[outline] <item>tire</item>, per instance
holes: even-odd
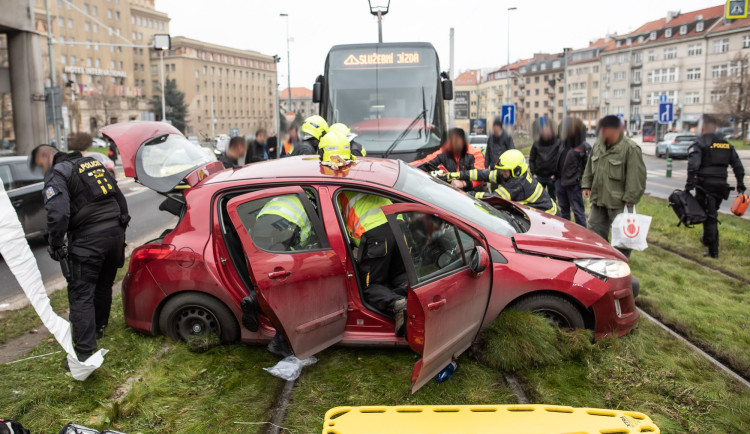
[[[163,306],[159,319],[159,326],[162,333],[176,341],[188,341],[192,338],[203,336],[216,336],[223,343],[233,343],[239,338],[239,327],[233,313],[220,301],[210,296],[199,293],[186,293],[172,298]]]
[[[523,299],[513,305],[513,309],[520,311],[528,311],[542,315],[546,318],[553,324],[563,329],[585,329],[585,321],[579,309],[569,301],[559,296],[549,295],[535,295]]]

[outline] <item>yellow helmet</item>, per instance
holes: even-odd
[[[328,130],[330,132],[336,132],[343,136],[348,138],[349,135],[351,131],[349,127],[342,123],[335,123],[329,127]]]
[[[528,166],[524,156],[521,151],[514,149],[505,151],[500,157],[495,169],[504,170],[510,170],[513,177],[519,177],[528,170]]]
[[[346,137],[336,132],[333,131],[323,136],[318,147],[318,153],[322,164],[328,165],[336,169],[345,165],[356,159],[351,154],[350,144]]]
[[[325,119],[318,115],[314,115],[307,118],[302,125],[300,129],[303,134],[303,140],[309,138],[304,136],[309,136],[319,140],[328,132],[329,128],[327,123]]]

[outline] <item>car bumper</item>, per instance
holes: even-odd
[[[633,294],[631,276],[624,277],[626,278],[610,279],[606,281],[611,287],[601,298],[590,306],[595,316],[595,338],[598,339],[608,336],[621,336],[633,329],[639,320],[640,314],[636,308]]]
[[[687,148],[678,148],[680,149],[669,148],[668,151],[669,156],[674,157],[687,157],[689,153]]]
[[[122,296],[124,316],[126,324],[130,327],[148,334],[155,335],[156,331],[155,315],[157,308],[164,299],[165,295],[148,269],[148,267],[141,267],[132,273],[128,272],[123,279],[122,288]]]

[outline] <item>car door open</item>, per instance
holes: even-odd
[[[303,189],[298,186],[267,189],[238,196],[228,201],[227,210],[242,243],[262,310],[271,320],[279,332],[283,333],[298,358],[305,358],[334,344],[342,339],[346,323],[348,302],[346,274],[343,262],[329,246],[325,232],[314,206]]]
[[[469,266],[470,258],[475,249],[486,249],[486,242],[479,232],[459,221],[423,205],[403,203],[383,207],[405,263],[409,281],[409,290],[407,300],[407,335],[410,347],[423,356],[415,365],[411,380],[413,393],[425,384],[460,354],[469,348],[480,329],[490,296],[492,272],[474,272]]]

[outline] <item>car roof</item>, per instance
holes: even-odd
[[[373,158],[358,158],[356,163],[351,165],[347,169],[333,170],[329,167],[321,164],[317,156],[308,155],[271,160],[251,164],[235,170],[224,170],[207,179],[206,184],[244,180],[285,179],[292,178],[296,179],[325,180],[329,181],[336,180],[362,181],[392,187],[397,182],[399,171],[400,160]]]
[[[24,162],[28,161],[28,157],[24,156],[6,156],[4,157],[0,157],[0,163],[23,162]]]

